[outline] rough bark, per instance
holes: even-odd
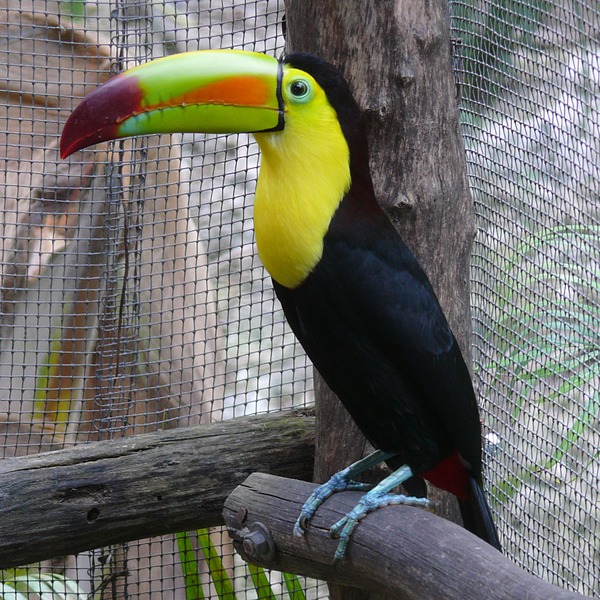
[[[347,513],[361,496],[358,492],[346,492],[333,495],[317,512],[305,536],[300,539],[292,535],[292,527],[304,501],[315,487],[311,484],[260,474],[252,474],[226,501],[224,514],[226,523],[235,540],[234,545],[246,560],[267,567],[343,584],[362,587],[374,594],[384,594],[397,600],[481,600],[512,600],[518,598],[533,600],[576,600],[584,596],[557,588],[519,569],[496,550],[462,528],[421,509],[404,506],[392,506],[377,510],[365,518],[356,529],[345,559],[333,567],[332,558],[338,542],[329,537],[329,526]]]
[[[222,508],[227,495],[251,473],[257,471],[308,479],[312,477],[314,444],[314,419],[308,411],[291,412],[241,418],[212,424],[153,433],[87,444],[64,450],[0,461],[0,569],[21,565],[117,543],[222,524]]]

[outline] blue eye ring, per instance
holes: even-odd
[[[301,78],[294,78],[287,86],[287,91],[289,96],[294,102],[303,103],[310,101],[313,96],[313,88],[311,84],[307,79]]]

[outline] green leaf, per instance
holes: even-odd
[[[596,420],[600,411],[600,401],[597,394],[585,406],[575,419],[571,428],[561,442],[559,446],[552,456],[544,466],[544,470],[549,470],[559,463],[584,434],[592,421]]]
[[[233,585],[225,568],[224,568],[221,556],[219,552],[215,547],[210,538],[208,529],[199,529],[197,533],[200,547],[207,563],[211,579],[220,600],[235,600],[235,595]]]
[[[61,5],[61,14],[72,18],[76,20],[82,20],[85,15],[85,6],[86,0],[62,0]]]
[[[306,600],[306,596],[303,589],[299,579],[296,575],[288,573],[282,573],[282,574],[286,587],[290,600]]]
[[[176,533],[176,537],[179,553],[179,558],[185,584],[185,588],[186,600],[204,600],[205,597],[202,588],[199,571],[198,572],[197,556],[189,535],[186,532]]]
[[[0,600],[29,600],[27,596],[15,590],[15,588],[11,586],[11,584],[7,582],[0,582]]]
[[[259,600],[276,600],[276,597],[272,589],[269,581],[264,570],[264,569],[255,565],[249,564],[247,566],[256,592]]]
[[[43,572],[36,568],[29,567],[25,568],[0,570],[0,600],[87,600],[88,595],[80,590],[76,582],[66,578],[62,575],[50,572]]]

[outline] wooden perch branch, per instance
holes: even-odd
[[[329,527],[355,505],[358,493],[338,493],[322,506],[303,540],[292,536],[293,523],[314,485],[271,475],[249,473],[261,470],[277,475],[310,478],[313,470],[314,417],[306,411],[291,411],[160,432],[78,446],[70,449],[0,461],[0,570],[115,543],[221,524],[224,519],[243,557],[264,566],[392,595],[396,599],[501,600],[524,598],[531,600],[575,600],[584,596],[560,590],[524,572],[462,528],[422,510],[406,507],[386,507],[368,516],[358,528],[348,549],[348,559],[335,568],[330,565],[337,543],[328,536]]]
[[[398,600],[423,600],[443,598],[449,600],[511,600],[518,598],[533,600],[575,600],[584,596],[557,588],[521,570],[498,552],[462,528],[424,510],[402,506],[386,507],[368,515],[355,532],[344,561],[334,568],[331,563],[338,542],[329,538],[329,527],[352,508],[360,496],[358,492],[347,492],[334,495],[319,510],[305,537],[300,539],[293,537],[292,529],[303,503],[314,488],[313,484],[261,474],[253,474],[230,495],[225,504],[224,518],[237,549],[246,560],[263,566],[386,594]]]
[[[129,438],[82,445],[69,449],[0,461],[0,569],[7,568],[131,540],[222,524],[222,508],[227,495],[251,473],[258,470],[282,475],[312,479],[314,440],[314,416],[305,410],[236,419],[212,424],[133,436]]]

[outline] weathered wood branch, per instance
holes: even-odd
[[[69,449],[0,461],[0,569],[17,566],[62,555],[68,555],[114,543],[222,524],[222,508],[227,495],[252,472],[261,471],[310,480],[312,476],[314,445],[314,418],[310,411],[294,411],[237,419],[211,424],[133,436],[129,438],[82,445]]]
[[[364,589],[400,600],[482,600],[513,600],[517,598],[532,600],[577,600],[585,597],[558,588],[521,570],[498,552],[461,527],[421,509],[403,506],[392,506],[377,510],[365,518],[355,532],[344,561],[335,567],[331,563],[338,542],[329,538],[329,527],[352,508],[360,496],[358,492],[346,492],[333,495],[318,511],[304,538],[294,538],[292,529],[303,503],[314,488],[314,484],[261,474],[253,474],[229,496],[225,504],[224,517],[236,548],[247,561],[267,567]]]
[[[259,470],[289,477],[311,478],[314,447],[314,418],[308,411],[292,411],[160,432],[79,446],[71,449],[0,461],[0,569],[140,538],[221,524],[224,518],[244,559],[269,567],[388,594],[400,600],[438,598],[506,600],[514,598],[572,600],[584,597],[561,590],[525,573],[463,529],[427,512],[407,507],[389,507],[370,514],[358,528],[349,547],[348,560],[336,568],[330,564],[337,542],[328,536],[329,526],[351,509],[359,494],[345,493],[334,495],[318,512],[304,540],[292,537],[292,526],[314,485],[273,475],[249,474]],[[276,548],[273,558],[263,554],[268,544],[240,539],[258,522],[267,526]]]

